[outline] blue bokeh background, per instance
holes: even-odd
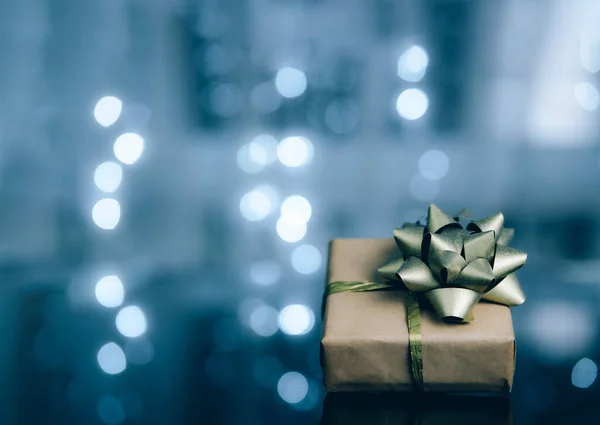
[[[394,226],[420,218],[432,202],[451,212],[467,206],[479,218],[502,210],[517,235],[512,245],[529,253],[528,265],[518,273],[529,300],[513,312],[519,348],[513,405],[518,422],[577,423],[597,417],[600,271],[600,158],[599,139],[600,3],[592,0],[402,0],[22,0],[0,2],[0,405],[5,423],[277,423],[318,423],[324,395],[319,364],[320,305],[324,282],[328,240],[335,237],[389,237]]]

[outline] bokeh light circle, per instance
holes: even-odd
[[[100,199],[93,207],[92,212],[92,218],[95,224],[99,227],[106,230],[110,230],[116,227],[120,220],[121,211],[119,202],[117,200],[110,198]]]
[[[291,262],[292,266],[297,272],[305,275],[309,275],[317,272],[321,266],[322,260],[322,256],[318,248],[312,245],[301,245],[294,249],[291,255]]]
[[[310,202],[305,198],[299,195],[294,195],[285,199],[282,203],[280,208],[281,214],[288,222],[295,223],[307,223],[311,217],[312,213],[312,208]]]
[[[257,189],[245,194],[240,201],[240,211],[243,217],[250,221],[260,221],[266,218],[271,211],[272,205],[268,195],[262,190]]]
[[[121,183],[123,175],[122,168],[118,163],[112,161],[108,161],[98,165],[94,173],[94,184],[103,192],[111,193],[117,190]]]
[[[429,101],[427,95],[420,89],[411,88],[402,92],[397,98],[396,107],[398,114],[403,118],[409,120],[415,120],[421,118],[426,112],[429,106]]]
[[[121,162],[128,165],[135,163],[141,156],[144,150],[144,139],[139,135],[135,133],[124,133],[117,138],[114,143],[113,150],[116,158]]]
[[[302,95],[306,89],[307,83],[306,75],[301,71],[297,69],[289,67],[286,67],[279,70],[276,75],[275,84],[277,90],[284,98],[293,98]]]
[[[238,166],[245,172],[250,174],[254,174],[259,172],[265,168],[266,161],[260,161],[260,152],[257,152],[257,148],[251,149],[251,144],[245,144],[239,148],[238,152],[236,157]]]
[[[269,164],[277,160],[277,153],[278,141],[272,136],[268,134],[262,134],[253,138],[249,145],[251,156],[254,151],[254,149],[258,149],[258,152],[264,152],[264,157],[262,153],[260,158],[264,158],[264,165]]]
[[[266,305],[260,305],[250,314],[250,327],[257,335],[267,337],[276,333],[278,329],[277,318],[278,317],[276,308]]]
[[[95,289],[95,295],[99,303],[104,306],[111,308],[120,306],[123,302],[125,294],[124,288],[122,283],[118,276],[110,275],[101,278],[97,283]]]
[[[304,305],[298,304],[293,304],[285,307],[279,312],[278,320],[279,328],[285,333],[289,335],[303,335],[309,332],[313,328],[315,321],[314,314],[310,308]]]
[[[280,397],[287,403],[294,404],[301,402],[307,396],[309,387],[307,379],[301,374],[297,372],[286,372],[279,380],[277,386],[277,390]]]
[[[122,349],[115,342],[109,342],[100,348],[97,355],[97,360],[100,367],[106,374],[115,375],[121,373],[126,369],[126,358]]]
[[[276,229],[279,236],[283,241],[290,243],[294,243],[299,241],[303,239],[306,233],[307,229],[306,223],[288,220],[285,216],[281,216],[278,220],[276,224]]]
[[[116,317],[116,326],[119,332],[124,336],[134,338],[143,335],[147,329],[147,320],[145,314],[138,306],[128,306],[119,311]]]
[[[429,62],[428,54],[424,48],[415,44],[405,51],[399,58],[397,72],[399,77],[408,82],[418,82],[423,78],[427,69]]]
[[[114,96],[107,96],[100,99],[97,103],[94,109],[94,116],[96,120],[100,125],[104,127],[108,127],[114,124],[118,120],[121,115],[122,111],[122,101]]]
[[[418,165],[421,175],[429,180],[439,180],[446,176],[449,170],[450,164],[448,156],[443,152],[439,150],[431,150],[426,152],[420,157]]]
[[[598,375],[598,368],[594,361],[588,358],[581,358],[575,365],[572,371],[571,379],[574,386],[580,388],[587,388],[591,386],[595,381]]]
[[[313,147],[311,142],[307,138],[295,136],[283,138],[277,148],[277,156],[282,164],[288,167],[297,167],[308,164],[312,160],[313,154]]]

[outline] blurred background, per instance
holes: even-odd
[[[599,140],[600,2],[592,0],[220,0],[7,0],[0,2],[0,404],[4,423],[213,423],[232,424],[319,423],[324,395],[319,364],[320,313],[329,239],[336,237],[390,237],[393,227],[422,217],[432,202],[451,212],[467,207],[479,218],[502,210],[517,234],[512,245],[529,253],[528,264],[519,274],[529,302],[513,311],[519,349],[513,405],[517,422],[574,423],[597,417],[599,344],[600,246],[600,155]]]

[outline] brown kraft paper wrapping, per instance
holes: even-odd
[[[332,294],[327,298],[323,315],[322,358],[325,385],[328,392],[369,391],[414,391],[410,369],[405,299],[406,290],[368,292]],[[499,392],[508,392],[512,386],[515,356],[515,342],[510,309],[506,306],[481,301],[474,307],[474,322],[462,324],[449,324],[442,321],[421,301],[421,327],[423,354],[424,391]],[[327,282],[347,281],[381,280],[375,273],[378,267],[398,253],[398,249],[393,239],[334,239],[330,244]]]

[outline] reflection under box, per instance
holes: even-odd
[[[509,425],[513,423],[513,414],[509,398],[502,397],[472,396],[453,396],[429,394],[420,396],[395,394],[338,394],[328,394],[323,405],[322,425],[385,425],[389,424],[402,425],[418,424],[423,425],[464,425],[468,424],[489,425]]]

